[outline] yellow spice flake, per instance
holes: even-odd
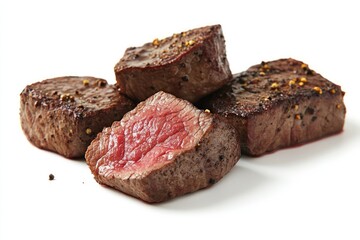
[[[291,86],[295,84],[296,83],[296,79],[293,79],[289,81],[289,86]]]
[[[308,65],[304,63],[301,65],[302,70],[303,69],[307,69],[308,67]]]
[[[89,84],[89,80],[88,79],[84,79],[83,81],[83,85],[86,86],[90,85]]]
[[[152,43],[154,47],[155,46],[159,46],[160,43],[158,38],[155,38]]]
[[[296,104],[295,106],[294,104],[294,110],[297,111],[299,107],[300,106]]]
[[[335,94],[336,92],[336,90],[335,89],[331,89],[330,92],[331,94]]]
[[[295,117],[296,120],[301,120],[301,115],[300,114],[296,114]]]
[[[301,77],[300,80],[300,82],[304,82],[303,83],[307,82],[307,79],[305,77]]]
[[[90,135],[92,132],[93,131],[89,128],[88,127],[85,131],[87,135]]]
[[[342,104],[341,106],[341,104],[337,104],[336,107],[337,109],[341,109]]]
[[[70,94],[61,94],[60,97],[61,101],[64,101],[68,99],[69,95]]]
[[[312,89],[318,93],[318,94],[322,94],[322,89],[321,88],[316,86],[317,87],[315,87]]]
[[[191,47],[194,43],[195,45],[195,40],[191,40],[190,39],[189,44]]]
[[[275,89],[279,87],[279,84],[275,82],[271,84],[271,89]]]
[[[71,95],[67,93],[68,94],[61,94],[60,96],[60,100],[63,101],[69,101],[74,102],[75,100],[74,96]]]
[[[195,41],[193,40],[188,40],[190,41],[186,41],[185,44],[186,48],[188,46],[190,46],[194,45]]]
[[[259,73],[260,76],[264,76],[265,74],[265,72],[261,71]]]
[[[298,84],[299,86],[303,86],[304,84],[304,82],[299,82]]]
[[[210,110],[209,109],[205,109],[204,112],[206,113],[210,113]]]

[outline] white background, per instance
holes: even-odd
[[[173,239],[360,239],[360,163],[359,158],[360,136],[359,86],[360,78],[360,9],[355,1],[252,1],[170,1],[69,1],[34,1],[2,0],[0,4],[0,102],[1,106],[0,139],[0,239],[124,239],[128,238]],[[69,160],[55,154],[38,149],[29,143],[22,132],[19,121],[19,94],[26,85],[48,78],[67,75],[88,75],[106,78],[111,84],[115,82],[113,67],[127,48],[193,28],[217,23],[221,24],[226,38],[228,58],[233,73],[244,70],[248,67],[261,61],[289,57],[304,61],[327,78],[343,87],[348,112],[343,133],[303,146],[279,151],[255,159],[243,156],[231,172],[221,181],[212,187],[162,204],[150,205],[116,191],[97,185],[84,161]],[[50,173],[55,175],[55,181],[47,180]]]

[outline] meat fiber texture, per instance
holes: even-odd
[[[82,77],[69,76],[49,79],[26,86],[20,95],[20,116],[22,129],[30,142],[40,148],[56,152],[68,158],[76,158],[83,157],[88,146],[96,136],[105,126],[110,126],[114,120],[120,120],[125,113],[135,107],[135,104],[125,96],[120,93],[114,85],[108,85],[106,80],[92,77]]]
[[[112,126],[103,130],[90,145],[85,155],[86,161],[97,182],[111,187],[147,202],[160,202],[213,185],[229,172],[239,159],[240,155],[239,135],[234,127],[213,114],[197,109],[190,102],[177,98],[169,93],[159,92],[139,104],[134,110],[127,113],[121,121],[114,122]]]
[[[241,135],[242,153],[256,156],[282,148],[301,144],[322,138],[342,131],[344,125],[346,110],[343,100],[344,93],[339,86],[326,79],[311,69],[303,62],[292,59],[281,59],[274,61],[266,62],[250,67],[247,71],[235,75],[232,83],[200,101],[199,106],[206,108],[225,117],[237,128]]]
[[[172,94],[178,97],[194,103],[202,97],[220,88],[230,81],[232,76],[226,56],[225,41],[220,24],[190,30],[162,39],[156,39],[139,47],[132,47],[127,49],[124,55],[115,67],[115,71],[117,83],[122,93],[137,101],[142,101],[161,90]]]

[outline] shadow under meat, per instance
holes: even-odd
[[[155,204],[155,206],[170,210],[193,210],[206,208],[221,204],[228,201],[239,200],[254,191],[258,190],[266,184],[269,184],[277,180],[261,171],[257,171],[257,166],[261,166],[262,169],[267,168],[282,168],[295,167],[300,164],[307,164],[312,161],[327,160],[328,154],[341,156],[342,152],[338,150],[351,141],[356,141],[360,132],[360,125],[350,119],[347,119],[344,129],[341,133],[337,134],[305,144],[280,150],[257,157],[242,156],[239,162],[223,179],[213,186],[194,193],[188,194],[184,196],[176,198],[165,203]]]
[[[328,156],[328,154],[335,154],[341,156],[342,152],[338,150],[341,149],[350,142],[355,140],[359,136],[360,132],[360,127],[355,121],[347,120],[343,131],[339,133],[311,142],[296,146],[278,150],[274,152],[268,153],[258,157],[252,157],[248,156],[242,157],[242,160],[256,165],[278,167],[286,167],[293,166],[299,164],[304,164],[310,161],[322,160]]]
[[[163,203],[155,204],[158,207],[169,210],[193,210],[207,208],[217,205],[223,204],[228,201],[238,201],[246,195],[262,186],[263,184],[268,183],[271,179],[264,175],[251,169],[236,165],[226,176],[214,185],[199,191],[185,195]]]

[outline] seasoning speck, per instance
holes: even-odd
[[[307,82],[307,79],[305,77],[301,77],[300,80],[300,82],[304,82],[303,83]]]
[[[301,65],[301,68],[305,70],[306,69],[308,69],[308,65],[304,63]]]
[[[206,113],[210,113],[210,110],[209,109],[205,109],[204,112]]]
[[[301,120],[301,115],[300,114],[296,114],[295,117],[296,120]]]
[[[275,89],[279,87],[279,84],[275,82],[271,84],[271,89]]]
[[[158,47],[160,43],[159,44],[159,39],[157,38],[155,38],[152,43],[154,45],[152,46]]]
[[[336,92],[336,90],[335,89],[331,89],[330,92],[331,94],[335,94]]]
[[[312,89],[318,93],[318,94],[322,94],[322,89],[321,88],[316,86],[317,87],[315,87]]]
[[[208,183],[212,185],[213,184],[215,184],[216,180],[212,178],[210,178],[208,182]]]
[[[194,40],[190,40],[185,42],[185,46],[190,46],[194,45],[195,41]]]
[[[75,100],[74,96],[72,96],[69,94],[61,94],[60,96],[60,100],[63,101],[69,101],[74,102]]]
[[[295,84],[296,83],[296,79],[293,79],[289,81],[289,86],[291,86]]]
[[[341,104],[337,104],[336,107],[338,109],[342,108],[341,107]]]
[[[299,86],[303,86],[304,84],[304,82],[299,82],[298,84]]]
[[[83,85],[86,86],[90,85],[89,84],[89,80],[88,79],[84,79],[83,81]]]
[[[86,134],[90,135],[92,132],[93,131],[89,128],[88,128],[85,130]]]
[[[264,76],[265,74],[265,72],[261,71],[259,73],[260,76]]]
[[[51,181],[55,179],[55,176],[53,174],[49,174],[49,180]]]
[[[299,107],[300,106],[296,104],[295,106],[294,104],[294,110],[297,111]]]
[[[106,80],[99,79],[97,82],[98,87],[105,87],[107,83]]]
[[[184,81],[188,81],[189,79],[190,78],[186,75],[184,76],[183,76],[180,78]]]

